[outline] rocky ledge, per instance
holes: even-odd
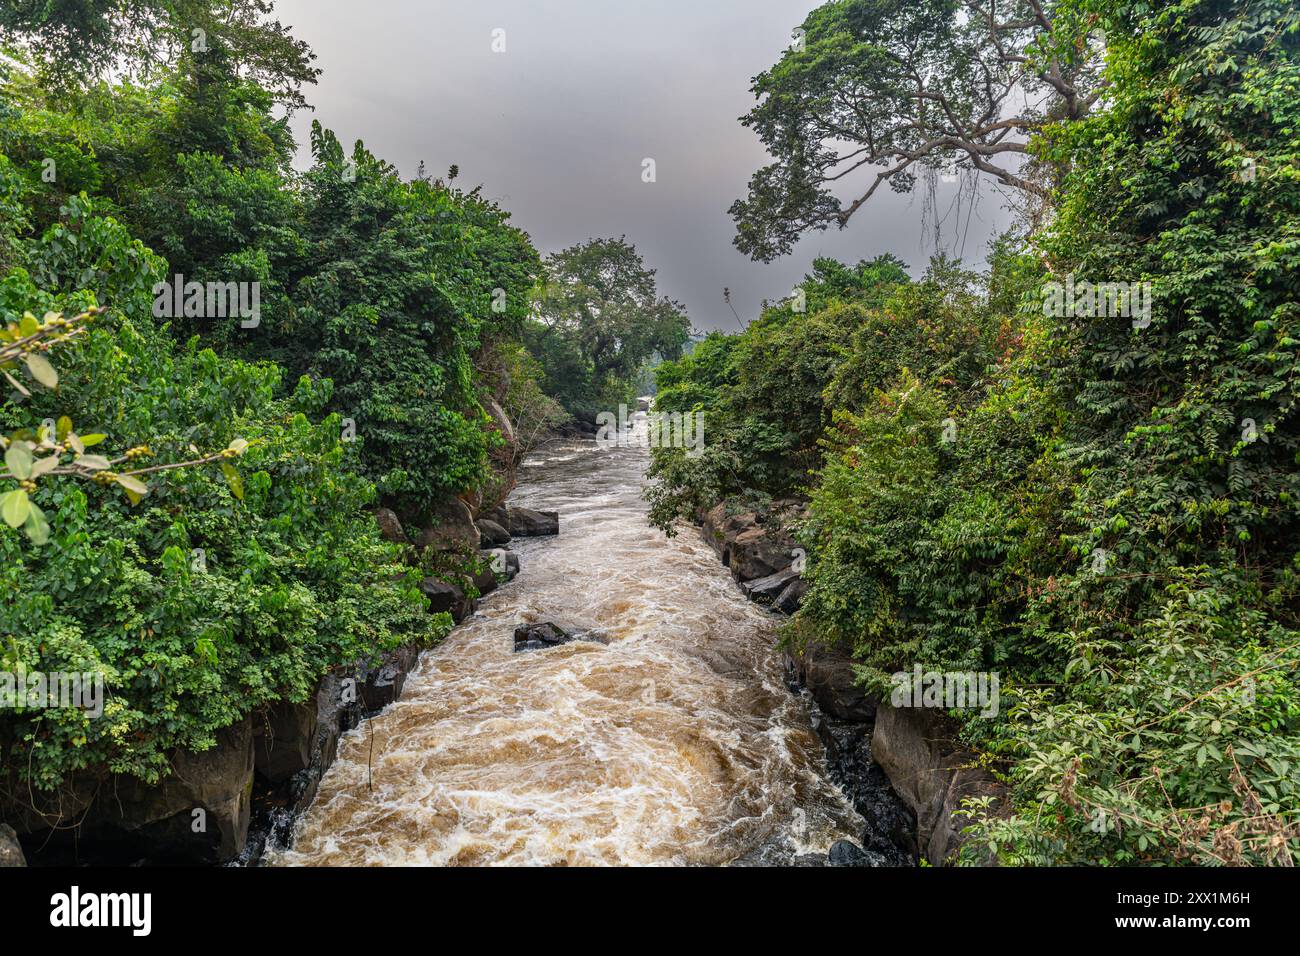
[[[954,815],[964,798],[989,795],[1000,801],[1003,790],[990,773],[978,767],[974,755],[958,741],[952,721],[941,712],[919,708],[894,708],[865,693],[856,683],[852,655],[847,648],[816,643],[784,652],[788,683],[794,691],[808,693],[813,724],[825,748],[830,776],[869,823],[859,846],[842,840],[826,858],[815,855],[795,860],[795,865],[902,865],[922,857],[934,865],[952,863],[963,841],[963,821]],[[799,573],[802,553],[789,529],[803,516],[803,504],[793,500],[774,502],[768,511],[760,512],[723,503],[697,515],[704,540],[714,549],[748,598],[786,615],[797,612],[808,586]]]

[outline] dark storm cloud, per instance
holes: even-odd
[[[761,300],[786,296],[819,253],[851,261],[893,251],[918,274],[936,247],[933,224],[922,234],[922,193],[904,197],[882,189],[845,230],[810,235],[791,255],[769,266],[751,262],[731,246],[733,227],[726,210],[767,156],[755,136],[737,121],[752,105],[750,78],[774,63],[816,0],[420,0],[277,0],[277,15],[314,48],[323,72],[319,86],[307,92],[317,111],[295,118],[300,142],[312,117],[335,130],[346,144],[362,137],[370,149],[411,175],[421,159],[435,176],[458,163],[462,185],[483,184],[485,193],[501,202],[545,254],[591,236],[627,235],[658,274],[662,291],[686,304],[697,329],[737,327],[720,294],[727,286],[743,321],[755,317]],[[988,237],[1007,220],[996,192],[983,192],[973,220],[948,211],[957,186],[938,185],[941,246],[981,263]],[[642,162],[655,159],[657,182],[642,182]],[[494,30],[504,30],[505,53],[492,52]]]

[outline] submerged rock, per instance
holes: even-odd
[[[560,645],[572,641],[573,636],[552,622],[520,624],[514,631],[514,648],[516,652]]]
[[[840,840],[832,845],[828,853],[826,865],[833,867],[884,867],[892,865],[886,858],[879,853],[866,850],[847,840]]]

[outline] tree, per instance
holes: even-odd
[[[546,262],[548,280],[543,291],[529,345],[547,368],[548,384],[572,412],[581,402],[589,403],[612,387],[626,391],[639,366],[656,354],[668,360],[679,358],[691,330],[684,306],[658,294],[654,269],[648,269],[634,246],[622,238],[592,239],[551,255]]]
[[[729,209],[737,224],[736,247],[755,258],[767,262],[787,253],[804,232],[844,226],[881,186],[910,193],[923,172],[945,167],[987,174],[1007,186],[1043,199],[1050,188],[1012,158],[1028,155],[1027,136],[1048,121],[1078,119],[1089,112],[1099,97],[1093,42],[1063,28],[1077,21],[1071,4],[1038,0],[843,0],[814,9],[779,62],[754,80],[751,89],[760,102],[741,121],[756,132],[776,161],[753,174],[747,195]],[[867,187],[845,206],[830,190],[862,169],[871,173]]]
[[[238,76],[264,87],[274,100],[295,110],[306,105],[300,88],[315,81],[320,71],[311,65],[315,57],[304,41],[294,39],[285,25],[268,17],[273,7],[271,0],[60,0],[12,0],[0,7],[0,42],[15,43],[27,49],[41,66],[46,77],[62,88],[74,88],[115,68],[144,72],[174,67],[184,60],[199,64],[209,54],[227,57]]]

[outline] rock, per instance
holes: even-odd
[[[480,519],[486,518],[488,520],[492,521],[504,529],[507,527],[509,520],[506,508],[503,506],[498,506],[490,510],[485,511],[480,514]]]
[[[642,396],[637,399],[637,410],[643,412],[648,412],[651,410],[652,396]]]
[[[14,829],[6,824],[0,824],[0,868],[26,867],[26,862],[24,854]]]
[[[477,524],[481,537],[481,547],[488,548],[508,544],[511,540],[511,534],[499,523],[489,518],[479,517]]]
[[[107,783],[104,792],[112,796],[96,800],[82,821],[82,839],[131,842],[148,847],[156,859],[222,863],[234,859],[243,848],[248,832],[254,772],[254,737],[251,720],[245,719],[217,733],[217,745],[198,754],[179,750],[172,755],[172,774],[153,786],[133,777],[118,776]]]
[[[560,426],[558,430],[562,435],[573,436],[591,436],[595,435],[599,432],[599,428],[594,421],[589,421],[585,419],[575,418]]]
[[[402,544],[410,544],[409,540],[396,513],[387,507],[380,507],[375,510],[374,515],[382,535],[386,540]]]
[[[774,526],[765,526],[757,513],[750,511],[730,513],[728,505],[724,502],[699,515],[704,537],[738,581],[744,582],[767,577],[790,567],[793,562],[797,544],[789,533]]]
[[[772,602],[772,608],[784,614],[792,615],[797,612],[809,588],[809,584],[801,576],[795,576]]]
[[[496,548],[482,552],[483,557],[488,561],[494,573],[499,576],[504,575],[507,581],[512,580],[520,571],[520,560],[518,554],[503,548]]]
[[[768,576],[741,583],[741,590],[750,600],[763,604],[771,604],[779,594],[783,593],[789,584],[798,578],[798,573],[788,568]]]
[[[474,522],[469,506],[456,497],[434,505],[430,511],[431,526],[422,531],[417,542],[419,548],[439,551],[475,551],[480,547],[481,535]]]
[[[883,770],[874,763],[870,745],[872,727],[869,723],[843,720],[825,715],[814,704],[811,715],[814,729],[823,744],[827,760],[827,777],[843,792],[866,823],[859,842],[867,850],[880,855],[887,866],[910,866],[916,863],[915,820],[910,810],[894,790]]]
[[[539,511],[518,507],[510,507],[506,509],[507,515],[506,527],[510,535],[518,537],[552,535],[559,534],[559,514],[554,511]]]
[[[497,576],[490,565],[486,564],[479,569],[466,576],[468,581],[477,590],[480,596],[484,596],[496,590],[498,586]]]
[[[367,672],[361,696],[362,711],[367,715],[376,713],[397,700],[401,695],[405,680],[418,661],[419,647],[414,643],[409,643],[386,653],[378,666]]]
[[[829,715],[842,719],[863,722],[873,720],[876,710],[876,700],[855,683],[852,658],[847,648],[839,645],[829,646],[811,640],[800,652],[786,652],[786,664],[794,680],[808,690],[820,708]]]
[[[890,865],[881,855],[864,849],[847,840],[840,840],[831,846],[827,858],[827,865],[833,867],[881,867]]]
[[[457,624],[462,621],[474,610],[474,603],[468,599],[461,588],[432,577],[427,577],[420,583],[420,589],[430,601],[430,613],[449,612]]]
[[[957,741],[949,720],[940,711],[924,708],[897,708],[882,703],[877,712],[871,747],[875,760],[888,775],[895,790],[916,815],[918,843],[927,860],[934,865],[949,864],[964,838],[960,831],[967,823],[953,815],[966,797],[994,796],[999,803],[1004,795],[1002,787],[990,773],[977,766],[974,755]]]
[[[569,634],[557,625],[551,622],[521,624],[515,628],[514,635],[514,651],[531,650],[560,645],[573,640],[573,636]]]
[[[309,766],[317,725],[317,704],[314,696],[304,703],[280,702],[272,706],[263,717],[255,722],[255,737],[254,752],[256,772],[271,785],[280,785]]]
[[[768,576],[789,567],[793,561],[794,542],[789,536],[772,532],[759,526],[740,532],[730,543],[728,565],[734,577],[739,581],[747,581]]]

